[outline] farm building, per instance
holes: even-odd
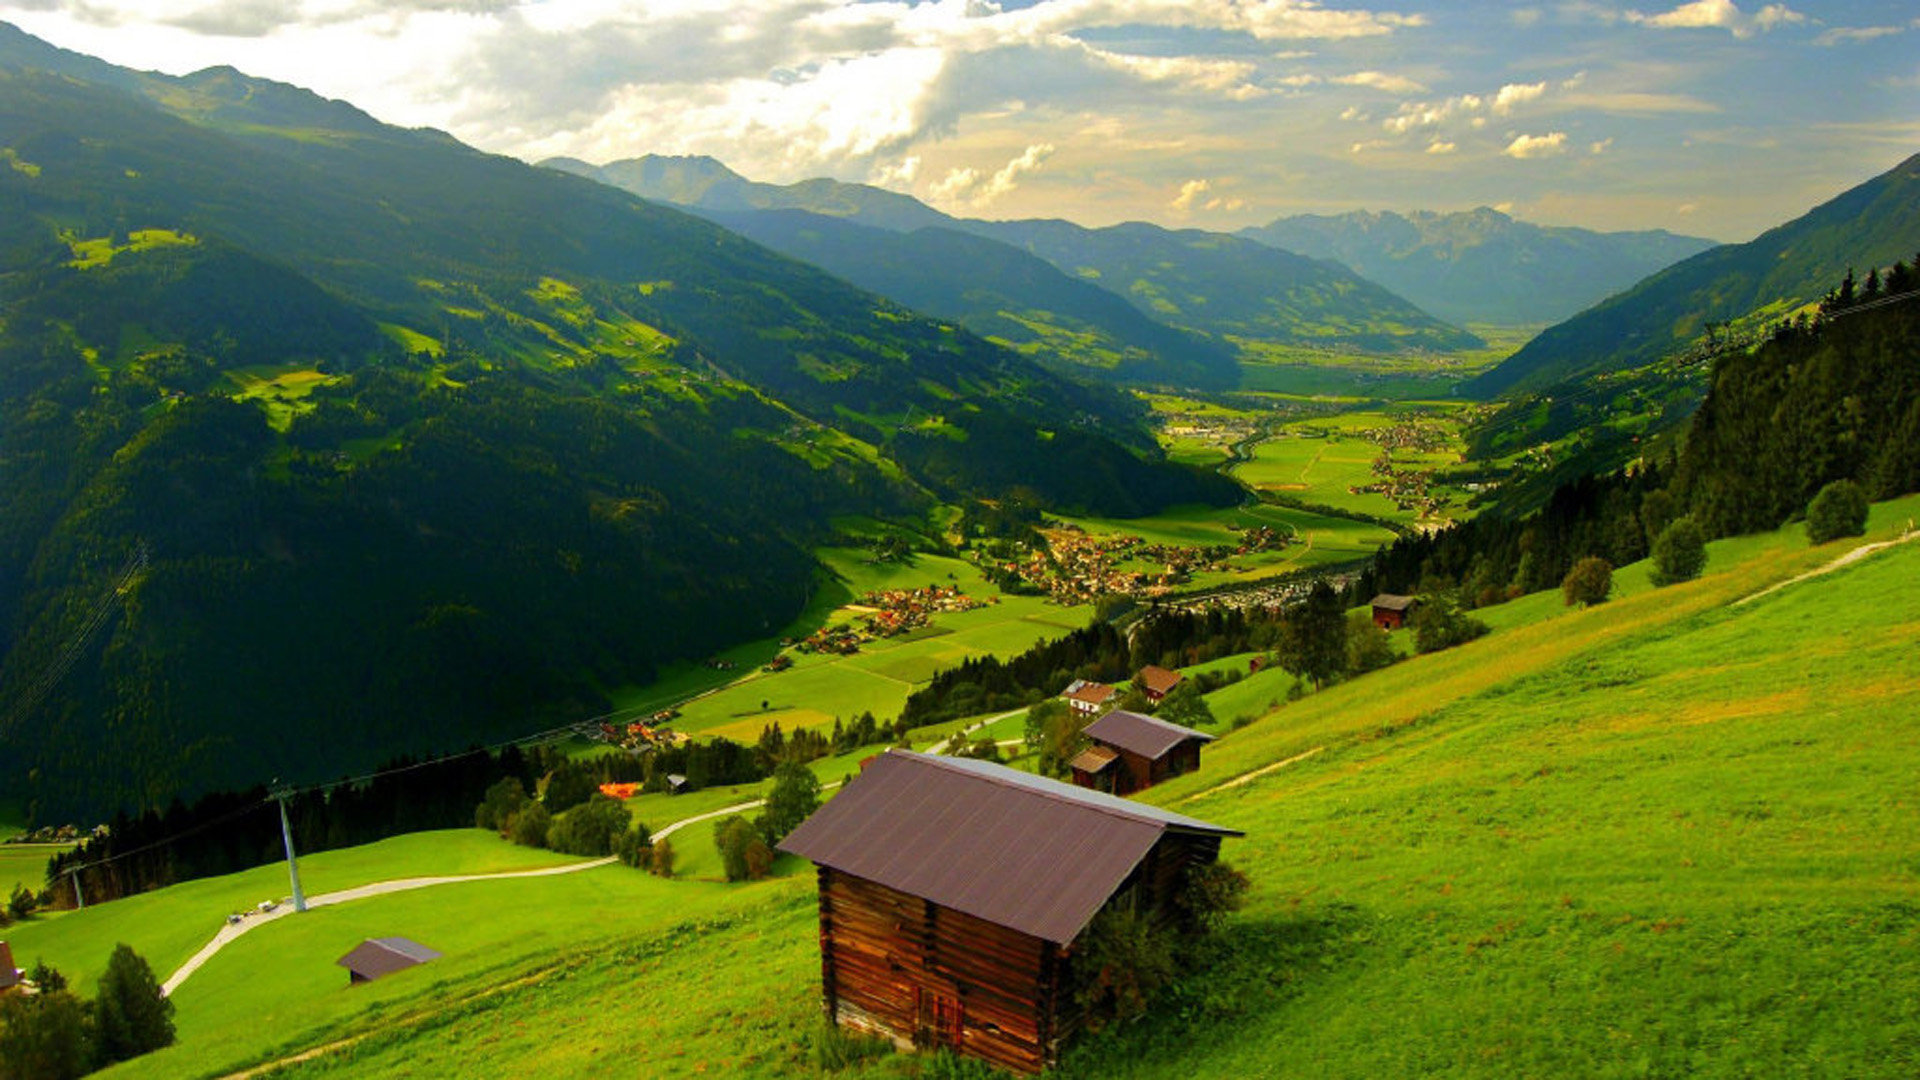
[[[1401,628],[1419,602],[1416,597],[1383,593],[1375,596],[1371,602],[1372,620],[1376,625],[1389,630]]]
[[[350,985],[368,982],[407,968],[439,958],[439,952],[402,937],[385,937],[376,939],[367,939],[350,952],[336,961],[337,965],[345,967],[350,971]]]
[[[1211,735],[1148,716],[1125,711],[1113,711],[1089,725],[1084,732],[1094,745],[1069,762],[1073,784],[1125,796],[1199,768],[1201,743],[1213,740]]]
[[[1157,704],[1169,693],[1185,679],[1180,672],[1155,665],[1147,665],[1138,672],[1135,680],[1150,703]]]
[[[834,798],[780,843],[779,848],[817,863],[824,1004],[830,1021],[908,1046],[943,1047],[1017,1072],[1036,1073],[1055,1061],[1061,1044],[1082,1024],[1071,981],[1075,943],[1100,911],[1113,904],[1152,912],[1170,921],[1188,869],[1214,862],[1222,839],[1239,831],[978,760],[929,756],[896,749],[877,757]]]
[[[0,940],[0,996],[12,992],[24,982],[24,972],[16,968],[9,944]]]
[[[1096,714],[1117,696],[1116,688],[1108,684],[1076,679],[1060,695],[1075,713],[1090,715]]]

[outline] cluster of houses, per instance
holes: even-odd
[[[1371,472],[1381,478],[1370,484],[1349,486],[1350,494],[1377,493],[1393,501],[1397,508],[1412,511],[1424,518],[1436,516],[1453,502],[1450,494],[1432,494],[1431,488],[1434,472],[1430,469],[1400,469],[1387,452],[1383,451],[1371,464]]]
[[[1044,530],[1045,549],[1029,551],[1024,558],[997,561],[993,568],[1035,586],[1056,602],[1068,606],[1090,602],[1107,595],[1156,596],[1190,580],[1195,573],[1234,569],[1227,561],[1236,556],[1277,549],[1289,543],[1291,538],[1263,525],[1246,531],[1237,544],[1199,546],[1147,543],[1138,536],[1119,534],[1094,537],[1074,525]]]
[[[875,640],[899,635],[928,625],[935,614],[969,611],[998,602],[998,598],[983,600],[969,596],[955,586],[930,585],[923,588],[886,590],[867,593],[858,599],[855,610],[864,609],[858,625],[849,622],[823,626],[804,639],[788,639],[782,643],[805,653],[850,655],[858,652],[862,645]]]
[[[1073,784],[983,761],[891,750],[871,760],[837,795],[784,839],[778,848],[817,864],[824,1010],[831,1023],[891,1040],[902,1048],[944,1048],[1022,1074],[1037,1073],[1057,1061],[1060,1048],[1087,1020],[1073,992],[1075,959],[1084,934],[1100,913],[1113,907],[1146,913],[1164,925],[1175,920],[1179,893],[1191,869],[1216,861],[1222,839],[1242,832],[1120,797],[1199,767],[1200,748],[1211,736],[1141,714],[1108,710],[1084,730],[1092,746],[1073,761]],[[1062,695],[1077,712],[1101,712],[1120,695],[1111,685],[1078,681]],[[1183,680],[1179,672],[1149,666],[1135,680],[1151,700],[1160,700]]]

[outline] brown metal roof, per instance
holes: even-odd
[[[1153,695],[1165,695],[1185,677],[1179,672],[1156,665],[1147,665],[1140,670],[1136,677],[1142,688]]]
[[[368,939],[335,962],[362,978],[370,980],[441,957],[439,952],[403,937],[388,937],[376,939]]]
[[[1156,760],[1178,745],[1192,739],[1211,741],[1214,736],[1149,716],[1125,711],[1114,711],[1088,725],[1084,733],[1095,741]]]
[[[1069,769],[1088,773],[1098,773],[1118,760],[1119,755],[1113,750],[1100,746],[1095,746],[1087,748],[1068,762]]]
[[[1110,685],[1096,682],[1077,680],[1062,693],[1063,697],[1084,702],[1091,705],[1100,705],[1111,699],[1117,694],[1117,689]]]
[[[1371,602],[1372,607],[1385,610],[1402,611],[1407,610],[1416,603],[1417,597],[1383,593],[1376,595]]]
[[[1070,943],[1166,831],[1238,836],[1243,833],[1175,813],[978,760],[938,757],[894,749],[876,758],[837,795],[778,845],[781,850],[1052,942]]]

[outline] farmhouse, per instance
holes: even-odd
[[[1076,679],[1061,694],[1075,713],[1093,716],[1109,704],[1117,694],[1116,688],[1108,684]]]
[[[402,937],[386,937],[375,939],[367,939],[349,953],[337,960],[336,964],[347,968],[350,973],[350,985],[364,983],[441,957],[439,952]]]
[[[1180,672],[1155,665],[1147,665],[1138,672],[1135,680],[1150,703],[1157,704],[1178,685],[1185,679]]]
[[[1088,726],[1084,732],[1094,745],[1070,761],[1073,784],[1125,796],[1171,778],[1199,769],[1201,743],[1212,740],[1213,736],[1152,717],[1125,711],[1113,711]]]
[[[1376,626],[1390,630],[1401,628],[1418,603],[1417,597],[1383,593],[1376,595],[1371,602],[1372,619]]]
[[[1241,832],[978,760],[929,756],[895,749],[877,757],[833,799],[784,839],[779,848],[817,863],[824,1005],[831,1022],[888,1038],[900,1046],[942,1047],[1022,1073],[1036,1073],[1055,1061],[1061,1045],[1082,1023],[1073,992],[1075,943],[1099,912],[1113,904],[1170,917],[1189,869],[1215,861],[1221,839]]]

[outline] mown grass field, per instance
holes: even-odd
[[[1150,800],[1248,831],[1225,850],[1255,881],[1249,902],[1154,1019],[1083,1040],[1058,1072],[1067,1077],[1405,1076],[1913,1076],[1920,1054],[1920,840],[1912,776],[1919,774],[1920,613],[1886,598],[1909,595],[1920,572],[1920,542],[1901,545],[1742,605],[1733,601],[1833,561],[1851,542],[1808,548],[1798,530],[1713,544],[1703,580],[1655,591],[1626,567],[1614,600],[1590,610],[1566,609],[1552,593],[1507,604],[1495,635],[1306,696],[1209,745],[1203,770],[1152,791]],[[456,887],[360,902],[263,927],[222,955],[179,993],[182,1045],[107,1076],[204,1076],[351,1039],[290,1071],[302,1076],[787,1076],[811,1073],[819,974],[811,875],[784,859],[777,880],[750,886],[658,881],[617,866],[550,879]],[[446,960],[351,992],[331,961],[364,935],[403,933],[447,950]],[[1912,499],[1875,510],[1873,540],[1920,509]],[[890,1058],[845,1070],[849,1078],[911,1075],[910,1061]],[[130,902],[185,918],[174,890]],[[474,831],[475,847],[511,850]]]
[[[72,845],[7,844],[0,846],[0,903],[10,896],[22,884],[37,894],[45,887],[45,871],[50,858]]]
[[[1409,524],[1451,519],[1463,513],[1467,492],[1437,484],[1430,490],[1450,497],[1454,504],[1435,517],[1424,517],[1378,491],[1354,491],[1383,481],[1373,470],[1374,463],[1384,452],[1398,472],[1437,472],[1461,463],[1464,445],[1459,432],[1464,409],[1456,403],[1429,403],[1360,410],[1275,425],[1270,436],[1253,447],[1250,460],[1231,466],[1233,475],[1249,486],[1339,510],[1370,515]],[[1414,422],[1444,430],[1445,436],[1434,449],[1384,448],[1364,434],[1370,430],[1384,430]]]
[[[1231,561],[1238,571],[1198,574],[1187,587],[1203,587],[1275,576],[1290,571],[1367,557],[1395,537],[1389,530],[1373,523],[1272,504],[1252,504],[1231,508],[1177,507],[1147,519],[1065,518],[1095,535],[1129,534],[1153,543],[1201,546],[1241,543],[1241,533],[1228,526],[1237,525],[1241,530],[1266,525],[1281,533],[1291,533],[1298,541],[1276,551],[1236,556]]]

